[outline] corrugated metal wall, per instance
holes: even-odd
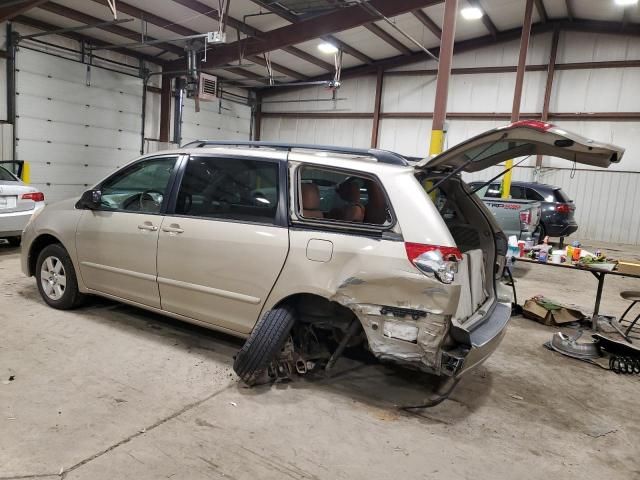
[[[640,216],[637,212],[640,187],[640,121],[554,121],[559,126],[591,138],[620,145],[628,149],[622,162],[605,171],[581,166],[572,174],[569,162],[545,157],[539,181],[561,186],[577,204],[576,216],[580,226],[577,237],[587,240],[640,244]],[[549,110],[556,113],[595,112],[640,112],[640,68],[557,70]],[[371,118],[319,119],[266,116],[262,122],[262,139],[324,143],[369,148],[372,122]],[[276,95],[264,98],[270,102],[277,100],[287,102],[263,104],[263,112],[327,112],[372,113],[376,77],[370,76],[345,81],[334,102],[311,102],[307,100],[330,99],[331,93],[319,87],[278,91]],[[453,75],[448,102],[448,112],[510,112],[516,73]],[[568,32],[560,35],[557,63],[640,59],[640,38]],[[383,86],[381,113],[414,112],[429,112],[433,110],[435,90],[435,76],[400,76],[385,75]],[[428,118],[383,118],[380,123],[379,147],[414,156],[427,155],[432,120]],[[518,41],[454,56],[453,67],[513,66],[517,64]],[[450,147],[476,134],[505,123],[505,121],[453,119],[447,122],[446,146]],[[521,112],[534,113],[542,111],[546,72],[526,72]],[[552,34],[533,36],[526,63],[539,65],[548,63]],[[533,180],[534,158],[515,169],[514,179]],[[435,63],[426,61],[400,68],[406,70],[436,68]],[[497,168],[473,175],[473,179],[487,179],[498,173]],[[291,100],[305,100],[296,104]]]

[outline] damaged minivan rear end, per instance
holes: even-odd
[[[484,204],[461,178],[463,172],[476,172],[513,158],[541,154],[604,168],[620,160],[624,149],[591,141],[542,122],[524,120],[476,136],[435,157],[417,162],[386,162],[355,155],[327,154],[291,149],[288,159],[290,194],[289,253],[263,311],[266,312],[236,358],[235,369],[246,382],[254,383],[258,372],[270,371],[270,377],[287,376],[292,370],[302,374],[320,366],[329,371],[345,348],[360,345],[369,350],[376,358],[443,377],[451,387],[465,373],[485,360],[499,346],[511,315],[511,290],[501,283],[508,240]],[[284,347],[273,352],[273,362],[261,362],[255,354],[257,342],[275,328],[282,328]],[[354,217],[341,217],[334,211],[336,191]]]

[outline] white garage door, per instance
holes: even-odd
[[[230,102],[225,100],[208,102],[200,101],[200,112],[195,113],[195,102],[191,99],[185,99],[182,118],[182,145],[195,140],[250,140],[251,108],[248,106]]]
[[[16,104],[16,158],[31,163],[31,183],[44,192],[48,203],[77,195],[116,169],[139,155],[141,139],[142,79],[92,66],[88,86],[87,81],[87,65],[22,48],[16,58],[17,99]]]

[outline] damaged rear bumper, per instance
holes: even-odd
[[[497,348],[505,334],[507,324],[511,316],[511,307],[504,303],[494,302],[482,320],[469,329],[459,326],[450,326],[449,316],[430,313],[419,315],[410,310],[389,312],[377,305],[361,305],[358,314],[367,337],[370,350],[377,358],[438,375],[458,377],[482,363]],[[446,337],[451,341],[442,341]]]

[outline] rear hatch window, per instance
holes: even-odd
[[[561,189],[557,189],[552,193],[554,193],[554,197],[556,202],[565,203],[569,203],[572,201],[571,200],[565,192]]]

